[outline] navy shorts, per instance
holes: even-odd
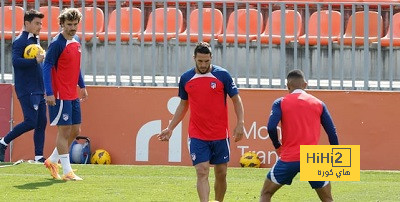
[[[49,110],[50,124],[51,126],[60,125],[71,125],[80,124],[81,122],[81,113],[79,97],[78,99],[72,100],[64,100],[56,99],[56,105],[54,106],[48,106]]]
[[[229,162],[230,157],[229,138],[220,140],[212,141],[206,141],[194,138],[189,138],[188,140],[189,150],[193,165],[204,162],[210,162],[210,164],[221,164]]]
[[[293,179],[297,174],[300,170],[300,161],[290,162],[284,162],[279,159],[276,163],[271,169],[267,175],[267,178],[271,180],[273,182],[277,184],[284,185],[289,185],[291,184]],[[328,181],[309,181],[309,183],[313,189],[321,188],[325,186],[330,182]]]

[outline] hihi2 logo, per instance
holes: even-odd
[[[303,181],[360,181],[360,145],[300,145],[300,180]]]

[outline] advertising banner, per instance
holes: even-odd
[[[177,88],[135,87],[112,87],[88,86],[89,99],[85,102],[81,103],[82,113],[81,135],[90,137],[92,153],[97,149],[104,149],[110,153],[113,164],[156,165],[184,165],[188,166],[192,164],[188,150],[187,138],[188,122],[190,114],[190,109],[184,119],[175,129],[169,142],[160,142],[155,135],[167,127],[180,101]],[[309,93],[321,99],[326,104],[336,126],[340,145],[360,145],[360,169],[400,169],[400,161],[393,161],[393,159],[400,159],[400,153],[394,151],[400,141],[400,137],[397,133],[400,129],[398,122],[400,114],[395,108],[400,102],[400,96],[395,92],[329,91],[325,90],[308,90]],[[272,167],[278,157],[269,138],[266,126],[273,101],[287,94],[288,90],[254,89],[240,89],[240,94],[243,102],[245,114],[245,134],[243,139],[238,142],[230,141],[231,156],[229,166],[240,166],[239,161],[242,154],[248,151],[255,151],[261,159],[261,167]],[[15,148],[13,152],[13,160],[33,159],[33,143],[31,135],[23,135],[15,140]],[[54,148],[57,129],[53,126],[48,126],[46,130],[45,156],[50,155]],[[230,98],[227,98],[231,134],[236,124],[236,118]],[[22,121],[22,115],[19,105],[14,105],[15,123]],[[329,145],[327,136],[321,126],[321,134],[320,145]],[[281,138],[280,129],[278,128],[279,138]]]

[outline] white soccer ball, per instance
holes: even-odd
[[[82,153],[83,145],[78,143],[76,144],[74,144],[71,151],[71,155],[70,157],[73,163],[81,163],[82,159],[81,160],[82,156]]]

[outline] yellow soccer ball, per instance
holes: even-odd
[[[240,163],[241,167],[254,167],[259,168],[261,164],[261,162],[258,156],[255,152],[246,152],[241,156],[240,160]]]
[[[102,149],[97,149],[93,155],[92,154],[91,160],[91,164],[111,164],[111,157],[109,153],[106,150]]]
[[[27,46],[24,51],[24,58],[28,59],[32,59],[36,57],[37,55],[43,53],[44,55],[45,51],[44,50],[40,45],[36,44],[31,44]]]

